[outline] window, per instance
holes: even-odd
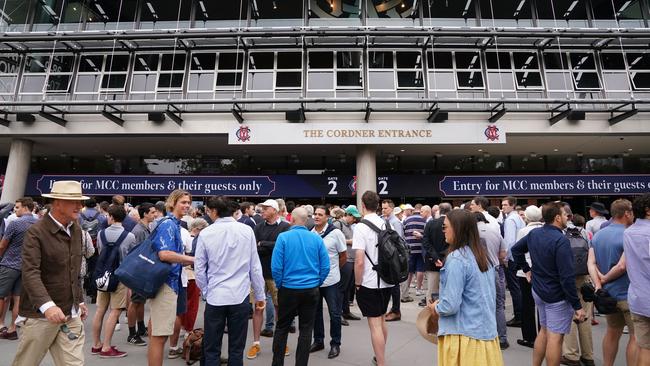
[[[433,25],[448,26],[459,26],[461,25],[472,26],[476,25],[476,17],[475,0],[457,0],[453,1],[447,0],[424,0],[424,25],[427,26]]]
[[[58,92],[63,93],[69,92],[74,62],[74,55],[55,54],[51,55],[29,55],[26,60],[25,67],[25,73],[22,86],[22,94],[42,94],[43,92],[52,93]]]
[[[419,18],[418,11],[419,4],[414,0],[387,1],[383,0],[367,0],[367,18],[368,25],[380,25],[384,24],[391,25],[396,25],[396,20],[403,19],[404,21],[398,24],[404,24],[419,25],[419,22],[415,23],[415,21]]]
[[[342,97],[347,97],[351,98],[363,96],[362,55],[362,51],[350,50],[339,50],[335,51],[309,51],[308,56],[307,85],[307,92],[309,97],[337,98]],[[325,107],[334,107],[334,105],[322,105]],[[349,103],[344,107],[352,107]]]
[[[562,1],[548,0],[541,0],[536,2],[538,18],[538,25],[545,27],[589,27],[586,8],[587,0],[566,0]]]
[[[635,90],[650,90],[650,54],[637,52],[632,52],[630,53],[626,53],[627,62],[630,70],[630,77]]]
[[[0,32],[24,31],[25,29],[28,11],[30,2],[22,0],[4,0],[0,8]]]
[[[83,55],[80,62],[79,71],[76,82],[75,93],[94,93],[108,91],[124,91],[129,67],[129,55],[124,54],[120,55]]]
[[[482,26],[532,26],[531,5],[532,0],[485,0],[480,3],[481,8]]]
[[[145,29],[166,29],[189,28],[190,20],[190,16],[191,0],[143,0],[141,3],[141,10],[140,28]]]
[[[251,16],[254,21],[253,25],[260,26],[278,26],[301,25],[303,24],[303,0],[251,0]]]
[[[234,0],[222,1],[200,0],[195,0],[196,14],[196,22],[195,27],[200,27],[204,28],[211,27],[222,27],[243,26],[247,26],[247,17],[249,0]]]
[[[251,52],[249,56],[249,67],[247,87],[248,93],[250,97],[288,98],[299,97],[302,95],[302,52],[289,51],[285,52],[280,51],[278,52]]]
[[[178,53],[148,54],[136,54],[134,67],[133,80],[131,87],[132,94],[152,94],[156,92],[178,92],[182,91],[184,80],[184,73],[186,57],[185,53],[176,52]],[[135,98],[142,97],[146,95],[140,95]]]
[[[603,28],[624,27],[634,28],[645,27],[641,5],[639,0],[610,0],[606,1],[593,1],[593,3],[594,26]]]
[[[491,52],[486,52],[487,72],[488,89],[490,92],[490,96],[513,96],[515,88],[514,75],[509,52]]]
[[[371,51],[368,53],[369,81],[369,88],[372,96],[396,97],[395,92],[399,90],[412,89],[423,89],[423,83],[421,57],[421,53],[417,51],[404,52],[400,51],[396,52],[392,51]],[[372,93],[372,91],[390,91],[390,93]]]
[[[603,85],[608,97],[629,97],[630,85],[630,78],[626,69],[625,55],[617,52],[604,52],[600,54],[603,72],[602,71]]]
[[[19,70],[21,57],[17,54],[4,53],[0,55],[0,98],[5,99],[4,96],[13,96],[15,89],[18,74]]]
[[[309,0],[309,24],[319,26],[329,26],[341,24],[342,25],[361,25],[360,15],[361,13],[361,0]]]
[[[135,18],[137,7],[137,0],[122,0],[118,1],[112,0],[86,0],[83,5],[86,21],[86,29],[91,30],[108,29],[106,30],[117,29],[133,29],[135,25]]]
[[[479,88],[484,88],[481,68],[480,53],[473,51],[469,52],[455,52],[456,72],[458,88],[462,89]]]
[[[569,54],[573,73],[572,73],[574,82],[575,90],[596,90],[601,88],[599,76],[596,70],[594,54],[592,53],[573,52]]]
[[[543,89],[542,79],[538,61],[538,57],[536,52],[512,52],[514,68],[516,77],[517,89],[526,90],[532,89],[539,90]]]
[[[543,55],[546,71],[546,84],[550,96],[559,96],[566,97],[566,92],[572,91],[573,89],[573,83],[566,54],[557,52],[545,52]],[[557,91],[565,92],[565,93],[552,93]]]

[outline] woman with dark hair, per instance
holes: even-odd
[[[440,299],[429,303],[428,307],[435,317],[439,317],[438,346],[438,364],[443,366],[456,365],[486,365],[497,366],[504,365],[498,339],[495,313],[496,309],[495,268],[489,264],[485,246],[481,244],[475,216],[466,210],[454,210],[445,217],[443,229],[446,241],[449,245],[449,253],[440,274]]]

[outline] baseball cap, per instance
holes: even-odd
[[[346,207],[345,212],[347,214],[357,218],[361,218],[362,217],[358,210],[356,206],[352,205],[350,205]]]
[[[261,206],[270,207],[274,208],[277,211],[279,211],[279,206],[276,200],[272,199],[268,199],[262,203],[261,202]]]
[[[414,207],[410,204],[405,204],[403,208],[403,210],[414,210]]]

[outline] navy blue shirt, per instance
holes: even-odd
[[[552,225],[546,224],[541,227],[533,230],[514,245],[511,250],[515,262],[526,273],[531,270],[525,258],[525,253],[530,252],[532,264],[532,286],[536,294],[544,301],[548,303],[553,303],[565,300],[569,302],[574,309],[578,310],[582,307],[577,294],[575,279],[574,259],[569,240],[560,229]]]

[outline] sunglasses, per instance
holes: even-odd
[[[70,340],[75,340],[79,338],[79,335],[73,333],[66,324],[62,324],[60,327],[60,331],[66,334],[67,338]]]

